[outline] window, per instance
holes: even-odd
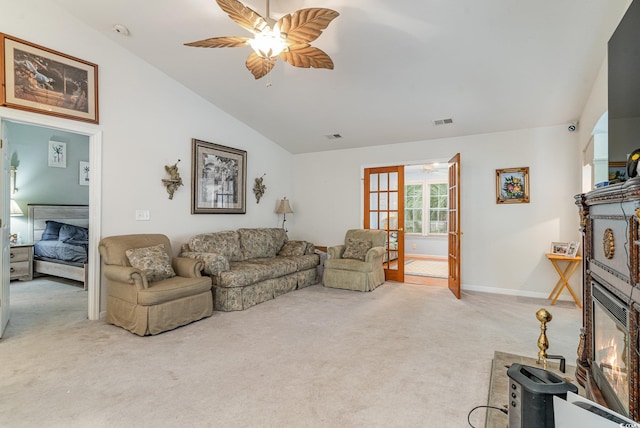
[[[438,183],[436,184],[429,184],[429,233],[432,234],[436,233],[441,234],[447,233],[448,203],[448,183]]]
[[[423,216],[423,209],[424,199],[423,184],[409,184],[405,186],[405,229],[406,233],[417,233],[421,234],[423,230],[422,220]]]
[[[426,235],[433,234],[443,234],[447,233],[448,227],[447,221],[448,217],[448,184],[441,182],[414,182],[405,185],[405,232],[409,233]],[[427,219],[426,224],[424,219]]]

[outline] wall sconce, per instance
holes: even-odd
[[[17,190],[16,185],[16,173],[17,169],[15,166],[11,166],[10,169],[10,189],[11,195],[15,194]]]
[[[293,212],[288,200],[287,200],[285,196],[279,203],[278,208],[277,206],[276,213],[279,214],[283,214],[283,221],[282,228],[287,232],[286,228],[285,230],[286,214],[288,213],[292,214]]]

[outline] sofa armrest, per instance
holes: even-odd
[[[219,253],[193,252],[182,252],[178,257],[201,260],[203,264],[203,270],[205,274],[216,276],[225,271],[229,271],[230,267],[228,259]]]
[[[343,254],[346,247],[345,245],[340,245],[336,246],[328,247],[327,250],[329,258],[336,259],[341,259]]]
[[[200,260],[190,258],[180,257],[174,257],[172,260],[172,266],[177,276],[189,278],[202,277],[201,272],[204,267],[204,263]]]
[[[148,288],[148,282],[145,274],[140,270],[129,266],[109,265],[104,265],[103,271],[106,278],[112,281],[135,285],[138,290],[140,290]]]
[[[368,250],[368,251],[365,257],[365,262],[372,262],[376,260],[378,258],[382,258],[385,252],[385,251],[384,247],[373,247]]]

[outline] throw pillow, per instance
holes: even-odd
[[[283,246],[280,250],[278,254],[280,256],[300,256],[304,255],[307,245],[306,241],[286,241]]]
[[[65,224],[50,220],[46,222],[45,229],[42,235],[41,240],[58,240],[60,228]]]
[[[63,242],[72,241],[88,241],[88,229],[78,226],[71,225],[67,224],[63,224],[59,231],[59,235],[58,240]]]
[[[354,238],[348,238],[346,244],[345,250],[343,254],[343,258],[356,259],[364,261],[368,250],[372,248],[372,242],[367,240],[363,240]]]
[[[148,281],[156,281],[177,276],[171,265],[171,260],[165,249],[163,243],[158,245],[144,248],[130,249],[125,252],[131,266],[144,272],[147,277]]]

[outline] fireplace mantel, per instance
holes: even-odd
[[[581,231],[583,235],[583,326],[578,354],[576,377],[585,388],[588,397],[619,412],[618,403],[610,398],[611,391],[606,387],[600,388],[597,382],[603,383],[602,378],[594,379],[594,374],[598,377],[597,366],[594,362],[594,302],[593,289],[602,290],[624,306],[628,317],[628,358],[627,364],[629,401],[628,405],[629,411],[628,416],[636,421],[640,421],[639,384],[639,357],[638,328],[640,304],[640,178],[635,178],[623,183],[609,186],[576,196],[576,204],[579,208],[581,220]]]

